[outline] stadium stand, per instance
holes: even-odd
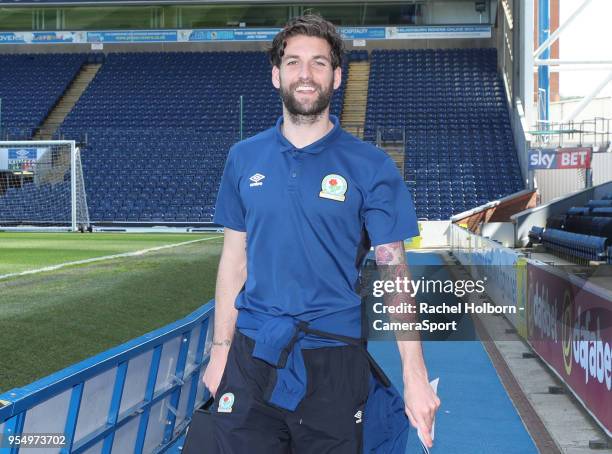
[[[529,239],[534,243],[542,243],[547,249],[556,254],[575,259],[582,260],[605,261],[612,264],[612,194],[608,194],[601,199],[589,200],[585,207],[571,207],[566,214],[552,216],[546,220],[546,229],[534,225],[529,232]],[[609,212],[609,216],[604,215]]]
[[[22,189],[8,188],[2,196],[0,203],[0,219],[11,222],[18,222],[22,220],[35,220],[39,222],[50,223],[62,223],[71,219],[70,192],[66,190],[66,186],[70,183],[68,181],[58,184],[45,184],[41,185],[29,184],[24,184]],[[58,203],[43,205],[36,205],[24,203],[24,200],[38,199],[55,199]]]
[[[0,54],[0,98],[2,102],[2,130],[0,134],[1,139],[24,140],[30,139],[70,84],[87,58],[87,54]]]
[[[282,111],[277,92],[270,83],[270,67],[264,52],[149,52],[145,53],[109,53],[100,69],[56,134],[56,138],[87,140],[81,148],[87,198],[91,222],[211,222],[223,164],[228,150],[240,137],[240,95],[243,95],[243,137],[251,136],[271,126]],[[348,71],[348,61],[371,60],[365,139],[375,143],[378,127],[392,135],[397,131],[405,131],[405,179],[412,184],[418,216],[432,220],[448,218],[452,215],[515,192],[523,188],[502,88],[496,70],[495,49],[421,50],[350,51],[343,68],[343,83],[332,100],[332,113],[340,116]],[[2,56],[8,67],[24,68],[20,60],[29,61],[28,74],[40,73],[40,65],[53,64],[62,68],[45,80],[50,86],[45,107],[23,115],[18,112],[29,109],[29,103],[9,103],[4,116],[14,125],[28,125],[30,132],[40,123],[85,61],[101,62],[102,54],[55,55],[41,56]],[[14,74],[14,92],[40,92],[31,88],[34,78],[23,76],[23,82]]]
[[[418,216],[432,220],[447,219],[452,215],[524,189],[513,140],[503,88],[497,72],[495,49],[420,49],[416,50],[374,50],[370,57],[371,63],[365,138],[374,142],[379,127],[384,131],[405,131],[405,180],[415,182],[414,194]]]
[[[66,138],[87,136],[87,146],[83,153],[83,166],[91,221],[150,222],[212,222],[215,199],[226,155],[232,144],[240,139],[239,97],[243,95],[243,136],[248,137],[270,127],[282,113],[277,91],[270,84],[270,66],[264,52],[165,52],[109,54],[97,75],[62,125],[61,134]],[[344,82],[332,100],[332,114],[341,115]]]

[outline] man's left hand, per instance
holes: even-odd
[[[419,374],[417,375],[412,372],[404,372],[404,393],[405,411],[412,426],[419,430],[427,447],[432,448],[433,442],[431,432],[435,414],[441,403],[428,381],[427,376]]]

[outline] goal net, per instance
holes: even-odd
[[[0,226],[19,227],[61,227],[73,230],[85,229],[89,227],[89,217],[79,149],[75,145],[75,141],[0,141]]]

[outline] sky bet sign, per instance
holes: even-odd
[[[590,168],[591,162],[592,148],[588,147],[583,147],[579,148],[564,148],[546,149],[538,148],[529,150],[529,170],[544,169],[569,169]]]

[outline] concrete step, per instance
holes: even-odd
[[[82,94],[91,82],[100,68],[102,64],[86,64],[81,69],[55,107],[47,117],[34,136],[34,139],[50,139],[57,129],[62,123],[68,114],[72,109]]]
[[[366,107],[366,103],[359,102],[355,102],[345,101],[346,105],[344,107],[350,110],[352,108],[364,108]]]
[[[362,137],[364,128],[367,105],[367,98],[370,66],[368,62],[351,62],[349,65],[349,72],[345,89],[343,109],[341,119],[344,129],[358,137]]]

